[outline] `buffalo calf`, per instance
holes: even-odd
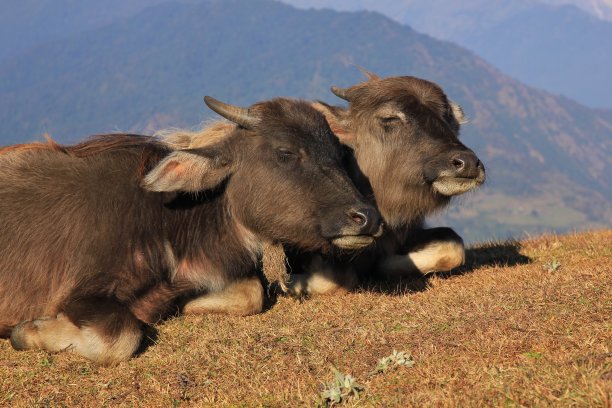
[[[294,295],[334,293],[344,292],[354,286],[358,280],[355,275],[360,269],[363,274],[375,273],[387,278],[438,271],[448,271],[462,264],[464,260],[464,247],[462,238],[450,228],[425,228],[425,218],[448,206],[452,198],[476,188],[485,181],[485,168],[474,152],[462,143],[459,137],[460,125],[466,121],[461,107],[449,99],[438,85],[426,80],[409,76],[382,78],[364,71],[368,80],[348,88],[332,87],[332,92],[349,103],[347,108],[316,102],[311,104],[324,114],[331,128],[346,149],[344,167],[362,194],[371,198],[380,212],[386,225],[385,232],[375,245],[358,255],[329,256],[314,253],[293,256],[291,284],[287,290]],[[174,132],[163,135],[169,142],[179,146],[195,148],[213,143],[226,137],[231,129],[226,123],[216,123],[199,132]]]
[[[16,350],[39,348],[49,351],[73,351],[101,364],[113,364],[133,356],[141,341],[143,327],[182,310],[188,313],[214,312],[247,315],[262,311],[264,292],[257,273],[265,245],[281,245],[325,252],[334,247],[361,248],[370,244],[381,231],[381,220],[375,208],[364,201],[341,166],[342,149],[322,114],[304,102],[280,99],[259,103],[245,110],[207,97],[208,106],[234,123],[227,135],[203,147],[178,149],[151,137],[132,135],[104,135],[73,146],[60,146],[54,143],[11,146],[0,151],[0,335],[9,337]]]

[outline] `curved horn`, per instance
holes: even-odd
[[[350,101],[350,88],[341,88],[334,86],[330,87],[332,93],[338,97],[347,101]]]
[[[209,108],[223,117],[249,130],[253,129],[258,124],[258,119],[251,115],[248,109],[227,104],[209,96],[204,96],[204,102]]]

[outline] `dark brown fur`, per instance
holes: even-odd
[[[384,235],[371,250],[362,256],[349,255],[349,264],[330,260],[338,271],[338,287],[346,287],[347,268],[357,267],[368,271],[375,269],[385,275],[402,275],[415,272],[426,273],[437,270],[449,270],[463,263],[464,252],[462,239],[450,228],[424,229],[426,217],[446,207],[451,202],[451,196],[442,194],[434,188],[433,184],[439,176],[452,172],[452,158],[463,153],[474,160],[472,169],[464,175],[475,187],[484,181],[484,169],[473,153],[458,140],[460,124],[465,121],[460,107],[448,99],[442,89],[434,83],[414,77],[394,77],[383,79],[367,72],[368,80],[339,92],[350,101],[348,109],[315,102],[314,107],[324,113],[332,130],[350,152],[346,156],[345,168],[361,192],[375,202],[384,218],[386,226]],[[221,139],[223,133],[228,131],[227,124],[217,123],[199,132],[171,132],[162,136],[180,146],[199,147]],[[290,288],[290,293],[317,292],[316,284],[309,284],[307,278],[293,274],[299,288]],[[329,268],[319,267],[325,269],[325,285],[320,285],[322,292],[335,292]],[[293,272],[302,270],[309,257],[297,256],[291,263]]]
[[[334,238],[351,231],[361,232],[348,215],[350,209],[366,206],[340,166],[340,147],[322,115],[305,103],[280,99],[255,105],[252,110],[260,122],[254,129],[234,128],[228,137],[205,148],[177,150],[144,135],[102,135],[73,146],[34,144],[0,150],[0,295],[0,336],[10,335],[15,349],[41,348],[51,351],[70,349],[102,364],[112,364],[132,356],[141,341],[141,327],[177,312],[184,301],[200,295],[203,300],[189,310],[255,313],[261,310],[261,284],[255,278],[263,246],[276,242],[308,249],[327,249]],[[215,301],[207,310],[206,295]],[[287,158],[285,150],[297,153]],[[223,303],[226,290],[229,304]]]
[[[346,89],[332,89],[350,102],[347,109],[319,103],[313,105],[325,114],[331,127],[339,138],[352,152],[347,168],[353,180],[363,194],[373,198],[385,221],[386,227],[384,236],[379,240],[374,252],[359,258],[351,264],[372,266],[371,260],[377,260],[377,270],[386,275],[391,275],[452,269],[463,261],[463,241],[451,228],[423,229],[425,218],[450,204],[451,196],[440,193],[433,185],[443,176],[451,175],[464,178],[475,187],[484,181],[484,168],[475,156],[459,139],[459,129],[464,117],[460,107],[448,99],[442,89],[434,83],[414,77],[394,77],[382,79],[370,73],[367,81]],[[452,167],[455,156],[473,161],[461,171]],[[398,266],[396,256],[402,257],[403,270],[387,268],[389,262]],[[454,189],[452,196],[464,192],[459,188]],[[425,253],[429,256],[415,256]]]

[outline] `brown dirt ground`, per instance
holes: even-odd
[[[470,249],[467,266],[452,274],[432,276],[394,285],[371,285],[349,295],[298,300],[282,298],[265,313],[243,319],[223,316],[179,317],[160,325],[156,342],[138,357],[110,369],[96,366],[75,355],[13,351],[7,341],[0,339],[0,406],[314,406],[325,383],[333,379],[332,367],[354,376],[366,389],[359,398],[347,400],[346,406],[564,406],[612,406],[612,230],[560,236],[546,236],[518,243],[491,243]],[[371,374],[378,360],[395,350],[411,352],[415,363],[413,368],[401,367],[379,374]],[[561,265],[556,271],[550,266],[555,261]]]

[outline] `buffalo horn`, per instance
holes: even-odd
[[[341,88],[334,86],[331,87],[331,92],[340,98],[346,100],[346,101],[350,101],[349,92],[350,94],[349,88]]]
[[[223,117],[249,130],[254,128],[258,122],[257,118],[253,117],[250,113],[248,109],[227,104],[209,96],[204,96],[204,102],[209,108]]]

